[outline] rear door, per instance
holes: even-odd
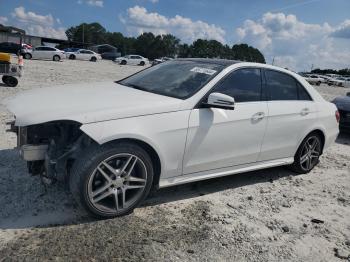
[[[267,104],[269,113],[268,119],[268,123],[259,161],[278,159],[290,157],[294,156],[297,147],[302,137],[307,131],[312,121],[314,121],[317,117],[317,112],[315,104],[306,90],[295,78],[288,74],[279,71],[269,70],[264,70],[265,80],[265,86],[267,87],[269,100]]]
[[[263,94],[261,74],[260,69],[254,68],[245,68],[233,71],[219,83],[215,87],[211,92],[219,92],[233,97],[236,101],[234,110],[229,110],[214,108],[203,108],[199,107],[192,110],[189,121],[189,127],[183,166],[183,173],[186,174],[216,169],[256,162],[259,156],[267,122],[267,103]]]
[[[87,50],[80,50],[79,55],[79,59],[84,60],[90,60],[90,58],[89,51]]]
[[[130,64],[137,65],[139,64],[141,60],[139,56],[133,55],[131,55],[130,58]]]
[[[86,59],[88,60],[92,60],[90,59],[94,56],[97,58],[94,52],[90,51],[91,50],[86,50]]]
[[[37,59],[43,59],[44,57],[44,47],[37,47],[33,49],[32,54],[32,58]]]
[[[84,50],[79,50],[75,53],[76,59],[81,60],[85,59],[84,58],[84,54],[81,52]]]
[[[44,52],[45,59],[52,60],[54,55],[56,54],[57,50],[55,48],[49,47],[45,47]]]

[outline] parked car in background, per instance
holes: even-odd
[[[155,59],[152,61],[152,66],[162,63],[168,61],[173,60],[173,58],[165,57],[161,57],[163,58]]]
[[[342,85],[343,87],[344,81],[338,79],[338,77],[331,77],[328,82],[328,85],[332,85],[341,87]]]
[[[335,79],[339,81],[339,86],[343,87],[348,88],[350,87],[350,83],[349,79],[348,79],[345,77],[338,77]]]
[[[304,75],[304,79],[308,82],[313,85],[317,85],[319,86],[324,80],[318,76],[316,75],[306,75],[308,74]]]
[[[78,49],[78,50],[71,52],[65,52],[67,58],[73,60],[77,59],[78,60],[83,60],[95,62],[102,59],[100,54],[98,54],[90,50],[84,49]]]
[[[139,55],[126,55],[128,56],[120,57],[116,58],[114,61],[122,65],[127,65],[125,64],[134,65],[139,65],[143,66],[150,63],[148,59],[143,57]]]
[[[30,48],[26,48],[26,46],[24,45],[21,46],[20,44],[9,42],[3,42],[1,43],[0,44],[0,52],[14,54],[18,55],[19,50],[20,52],[20,54],[23,55],[26,53],[31,51],[31,49]],[[27,47],[29,47],[28,45]]]
[[[331,85],[330,81],[332,78],[328,76],[324,75],[318,75],[318,77],[322,79],[322,83],[324,83],[328,85]]]
[[[34,50],[30,50],[30,52],[24,54],[24,58],[27,59],[36,59],[49,60],[58,61],[62,60],[66,58],[64,51],[58,49],[53,47],[43,46],[39,46],[34,48],[32,49]]]
[[[120,57],[120,53],[116,52],[103,52],[105,53],[101,53],[102,60],[103,59],[110,60],[114,60],[113,61],[117,58]]]
[[[335,98],[332,102],[337,106],[340,116],[339,126],[340,130],[346,132],[350,132],[350,91],[346,96],[342,96]]]
[[[260,169],[286,165],[298,173],[308,173],[318,164],[320,155],[334,142],[339,132],[337,120],[339,116],[335,105],[324,100],[320,94],[299,75],[284,69],[264,64],[211,59],[179,59],[148,68],[117,82],[70,85],[57,88],[42,88],[30,90],[4,101],[6,108],[16,116],[10,129],[18,135],[18,147],[32,175],[44,175],[46,179],[68,181],[73,197],[92,215],[105,218],[126,215],[141,203],[153,188],[161,188]]]

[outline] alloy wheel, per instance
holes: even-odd
[[[101,212],[111,214],[117,214],[129,208],[141,198],[145,189],[147,180],[147,171],[145,163],[138,157],[132,154],[125,154],[116,154],[100,162],[97,167],[92,173],[88,182],[87,188],[89,201],[92,206]]]
[[[301,152],[300,160],[300,164],[303,170],[308,171],[310,170],[318,163],[319,157],[321,153],[321,145],[318,137],[316,136],[310,136],[305,142]]]

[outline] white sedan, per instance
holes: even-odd
[[[58,49],[53,47],[43,46],[38,46],[30,50],[26,51],[24,55],[24,58],[27,59],[36,59],[49,60],[58,61],[62,60],[66,58],[64,51]]]
[[[133,65],[137,65],[146,66],[144,65],[149,64],[149,60],[148,59],[138,55],[127,55],[127,56],[116,58],[115,61],[116,62],[122,65],[127,65],[125,64]]]
[[[325,81],[324,80],[324,79],[316,75],[305,75],[304,77],[307,82],[313,85],[318,85],[318,86]]]
[[[336,77],[338,78],[334,79],[338,81],[338,86],[349,88],[350,88],[350,80],[348,78],[344,77]]]
[[[98,54],[90,50],[84,49],[80,49],[74,52],[65,52],[67,58],[68,58],[72,60],[78,59],[76,60],[83,60],[95,62],[102,59],[100,54]]]
[[[16,117],[9,130],[17,133],[21,155],[28,163],[29,172],[33,175],[41,175],[54,180],[69,181],[71,191],[77,202],[93,215],[105,218],[126,215],[136,208],[153,188],[160,188],[239,173],[280,166],[288,166],[297,173],[308,173],[318,164],[320,155],[335,141],[338,134],[339,114],[335,105],[324,100],[321,95],[300,76],[284,69],[264,64],[207,59],[179,59],[156,65],[117,82],[83,84],[30,90],[9,99],[4,103]]]

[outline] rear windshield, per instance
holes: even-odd
[[[189,60],[185,61],[177,60],[179,61],[169,61],[149,68],[118,82],[121,84],[130,87],[162,95],[183,99],[189,98],[197,92],[214,77],[221,71],[223,70],[225,66],[217,64],[192,61]]]

